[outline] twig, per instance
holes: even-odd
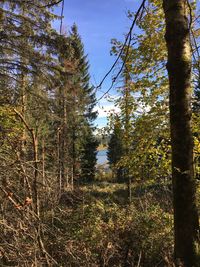
[[[140,250],[139,259],[137,265],[137,267],[140,267],[141,258],[142,256],[142,252]]]
[[[21,202],[20,204],[15,201],[12,197],[13,192],[12,194],[12,192],[7,192],[4,188],[0,186],[0,189],[10,201],[19,212],[22,213],[21,209],[20,211],[21,206]]]
[[[55,2],[53,2],[53,3],[42,6],[40,7],[45,8],[47,8],[45,7],[49,8],[62,2],[64,0],[59,0]]]

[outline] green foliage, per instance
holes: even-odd
[[[81,181],[84,181],[89,182],[94,181],[95,177],[96,169],[97,157],[96,159],[98,142],[95,137],[90,130],[85,137],[85,138],[83,141],[83,149],[81,155]]]
[[[128,170],[133,181],[153,179],[163,181],[165,181],[170,178],[171,170],[170,164],[171,160],[169,124],[168,101],[168,85],[165,68],[164,68],[167,56],[164,37],[164,15],[162,9],[162,5],[161,1],[150,1],[147,7],[147,11],[138,22],[139,33],[133,35],[134,45],[126,48],[124,53],[121,57],[122,62],[127,52],[128,52],[124,70],[122,75],[124,80],[124,85],[119,91],[121,95],[116,104],[120,109],[119,119],[124,131],[121,141],[125,150],[124,154],[118,165]],[[123,44],[113,39],[113,53],[117,53]],[[129,17],[132,18],[134,14],[129,11]],[[156,20],[158,16],[161,20]]]
[[[75,209],[64,213],[64,208],[59,212],[57,211],[55,217],[62,216],[62,224],[56,224],[56,229],[62,232],[64,235],[60,241],[60,245],[55,245],[64,250],[63,252],[58,249],[54,250],[57,255],[54,255],[58,261],[63,253],[64,253],[70,267],[74,265],[80,266],[93,265],[99,266],[104,263],[107,266],[136,266],[140,257],[140,266],[156,266],[156,264],[162,264],[163,266],[172,260],[172,244],[173,240],[172,235],[172,215],[168,212],[164,211],[160,206],[152,202],[147,195],[141,200],[140,205],[133,205],[128,208],[114,203],[109,200],[109,196],[118,189],[115,185],[108,184],[104,187],[94,186],[84,198],[82,204]],[[99,193],[101,198],[91,198],[92,194],[96,189]],[[64,240],[68,247],[66,251],[63,245]]]
[[[107,156],[109,164],[114,174],[115,178],[118,182],[123,182],[123,169],[121,166],[117,166],[117,165],[119,162],[124,153],[124,149],[122,141],[123,139],[123,133],[124,133],[121,127],[120,121],[117,115],[114,124],[114,128],[112,133],[110,137],[110,139],[108,143],[108,147]]]
[[[21,266],[25,265],[52,266],[55,262],[46,251],[46,233],[43,227],[46,222],[43,216],[51,213],[50,206],[59,201],[62,192],[66,186],[73,186],[73,179],[77,178],[82,165],[88,178],[93,179],[95,170],[97,144],[93,134],[92,122],[97,115],[93,110],[95,99],[93,88],[90,84],[88,71],[89,65],[85,55],[82,42],[75,25],[67,36],[59,35],[52,27],[52,23],[57,17],[49,6],[53,2],[49,0],[23,1],[13,1],[7,0],[0,3],[0,77],[0,102],[1,106],[0,111],[1,124],[0,135],[1,145],[0,149],[1,155],[1,162],[0,166],[2,170],[0,187],[1,193],[0,198],[3,223],[1,227],[2,233],[1,242],[4,246],[0,250],[3,260],[0,258],[0,265],[7,263],[11,264],[13,257]],[[10,235],[13,240],[14,254],[5,242]],[[19,250],[24,254],[16,259],[14,253]],[[14,229],[7,232],[7,225]],[[19,231],[16,240],[14,235]],[[57,224],[63,224],[58,219]],[[20,222],[16,221],[19,216]],[[20,232],[23,228],[25,233]],[[51,204],[47,203],[48,198]]]
[[[53,44],[58,35],[55,30],[52,29],[51,24],[52,20],[56,18],[56,16],[50,12],[49,8],[40,8],[41,5],[45,6],[45,4],[49,2],[47,0],[37,1],[34,4],[29,1],[13,1],[7,0],[1,3],[0,9],[3,15],[1,25],[3,29],[1,37],[1,51],[0,51],[2,60],[1,63],[1,68],[0,72],[1,76],[12,82],[16,83],[16,87],[20,85],[21,80],[20,76],[22,72],[29,75],[29,79],[34,76],[40,76],[40,81],[44,80],[47,83],[53,83],[52,77],[55,79],[56,69],[59,70],[57,57],[53,56],[56,47]]]
[[[96,155],[96,151],[98,143],[94,136],[93,132],[94,128],[92,124],[97,115],[93,110],[95,103],[95,99],[94,88],[90,84],[89,68],[89,64],[86,57],[84,53],[84,48],[80,35],[79,37],[77,26],[74,24],[72,27],[71,32],[69,38],[69,42],[72,49],[72,61],[76,62],[75,72],[73,76],[73,82],[75,97],[76,98],[73,104],[73,109],[74,107],[71,123],[76,132],[76,136],[72,134],[72,144],[74,141],[74,155],[71,156],[76,158],[75,161],[80,161],[80,170],[81,180],[86,181],[90,181],[94,180],[95,175]]]

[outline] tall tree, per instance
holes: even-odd
[[[176,0],[163,0],[163,8],[165,13],[166,27],[166,35],[165,35],[168,52],[168,57],[167,68],[169,77],[170,93],[170,101],[169,105],[170,111],[170,125],[171,133],[172,155],[172,169],[173,191],[174,218],[175,244],[174,248],[177,267],[182,265],[186,267],[199,266],[199,259],[197,259],[197,255],[199,248],[198,232],[199,228],[195,194],[195,185],[193,165],[193,143],[191,127],[191,109],[190,105],[191,93],[191,59],[190,36],[190,25],[188,17],[188,1]]]
[[[1,88],[4,94],[1,100],[2,109],[9,111],[9,125],[7,122],[2,125],[5,135],[5,145],[1,155],[5,158],[4,167],[6,171],[2,178],[1,188],[5,195],[12,190],[15,192],[16,202],[11,201],[15,205],[16,209],[21,209],[29,202],[31,212],[28,216],[33,223],[32,232],[33,233],[32,244],[37,251],[36,264],[41,265],[45,258],[49,267],[49,257],[44,246],[41,234],[40,214],[41,208],[39,204],[40,200],[45,201],[41,196],[42,188],[41,170],[39,147],[42,128],[45,124],[45,118],[39,113],[42,102],[36,103],[35,99],[40,100],[43,96],[48,97],[49,89],[53,87],[53,81],[52,76],[57,81],[57,70],[59,69],[58,58],[58,50],[55,45],[58,35],[51,25],[52,19],[55,18],[47,6],[50,2],[46,0],[38,1],[33,1],[6,0],[0,2],[0,64]],[[19,135],[20,131],[22,136],[26,130],[26,155],[22,157],[21,148],[22,139]],[[26,214],[22,220],[22,224],[26,224]],[[21,180],[24,180],[24,187],[21,186]],[[14,228],[15,223],[13,218],[12,224]],[[14,119],[16,126],[13,126]],[[14,138],[17,134],[19,138]],[[38,85],[39,80],[41,84]],[[28,108],[27,102],[30,106]],[[45,106],[45,113],[47,111]],[[6,91],[3,90],[7,87]],[[49,102],[45,100],[45,103]]]
[[[77,64],[76,69],[76,73],[74,77],[75,84],[74,85],[79,91],[76,95],[74,101],[74,106],[78,111],[77,125],[73,129],[73,138],[72,155],[74,159],[74,175],[76,172],[75,167],[76,157],[78,162],[81,160],[80,168],[81,178],[85,180],[92,180],[95,174],[96,156],[96,149],[98,144],[93,132],[94,130],[93,121],[97,118],[97,113],[93,109],[95,105],[95,100],[94,87],[90,85],[89,64],[87,58],[84,51],[84,47],[80,35],[79,37],[77,26],[74,24],[72,27],[70,37],[71,45],[74,51],[74,59]],[[74,143],[78,141],[80,143],[78,146]],[[79,160],[76,156],[80,155]],[[91,176],[89,179],[89,174]],[[79,151],[76,150],[79,149]]]
[[[127,90],[122,87],[122,97],[116,101],[121,111],[120,115],[123,125],[127,125],[125,118],[127,117],[126,111],[128,106],[129,120],[128,139],[129,155],[123,159],[123,164],[126,164],[132,177],[136,180],[144,181],[150,179],[156,180],[162,183],[169,182],[170,172],[169,163],[170,165],[169,129],[169,114],[167,106],[168,100],[168,86],[165,68],[166,58],[167,53],[164,38],[164,13],[162,9],[162,1],[151,0],[146,7],[146,11],[136,23],[140,30],[138,34],[136,32],[133,36],[134,41],[132,47],[125,47],[122,56],[122,62],[125,58],[126,63],[125,66],[128,71],[129,76],[129,81],[128,85],[130,93],[128,100],[128,105],[125,103]],[[120,51],[122,44],[113,39],[113,52]],[[134,13],[129,12],[129,17],[134,18]],[[157,17],[161,18],[158,21]]]

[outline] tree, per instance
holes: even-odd
[[[77,62],[76,74],[74,76],[75,83],[74,86],[80,92],[77,92],[75,101],[74,106],[78,111],[77,126],[73,128],[72,141],[73,143],[72,148],[72,156],[74,159],[74,174],[76,173],[75,162],[80,160],[80,172],[82,180],[90,180],[90,181],[94,178],[94,174],[96,162],[96,154],[97,142],[95,139],[93,132],[94,131],[93,122],[97,118],[97,113],[93,111],[95,104],[95,100],[94,87],[90,85],[89,66],[87,59],[87,57],[84,52],[84,48],[80,35],[79,37],[77,26],[74,24],[71,29],[70,40],[71,45],[74,51],[74,55],[73,55],[75,62]],[[80,158],[78,159],[77,157],[80,153]],[[81,144],[77,144],[78,141]],[[91,176],[89,179],[89,174]]]
[[[96,112],[93,111],[95,100],[94,88],[90,85],[89,66],[87,59],[84,53],[84,47],[76,25],[74,24],[69,33],[62,37],[63,42],[60,48],[60,54],[59,59],[64,71],[61,72],[60,79],[53,95],[54,102],[52,106],[56,116],[54,116],[54,128],[56,139],[57,149],[56,153],[57,163],[56,162],[59,188],[60,193],[64,192],[66,186],[73,188],[74,183],[78,178],[90,180],[87,174],[90,174],[94,179],[94,174],[96,162],[96,150],[97,144],[93,132],[94,128],[92,124],[93,121],[96,117]]]
[[[80,160],[81,176],[81,181],[91,182],[94,181],[96,168],[97,159],[96,154],[97,156],[97,147],[99,143],[94,135],[93,136],[92,130],[89,126],[88,129],[89,132],[86,135],[83,141],[83,146]]]
[[[122,95],[115,103],[120,109],[120,117],[122,125],[127,130],[123,137],[124,146],[128,148],[122,160],[123,164],[128,169],[133,181],[143,181],[144,183],[149,180],[162,184],[170,183],[170,164],[169,115],[167,104],[168,104],[168,93],[166,72],[164,66],[166,61],[167,55],[164,39],[164,16],[161,1],[154,0],[149,2],[146,7],[146,11],[137,22],[140,32],[133,35],[133,45],[129,47],[124,47],[124,51],[121,56],[122,63],[125,61],[123,73],[125,86],[122,86],[120,93]],[[112,52],[119,52],[122,47],[121,43],[113,39],[113,47]],[[135,14],[129,11],[129,17],[133,18]],[[158,21],[157,17],[161,18]]]
[[[123,140],[123,132],[120,121],[118,116],[116,116],[114,123],[114,128],[109,141],[108,143],[108,147],[107,156],[109,164],[113,172],[115,177],[118,182],[124,182],[123,169],[123,167],[119,164],[122,157],[124,153]]]
[[[172,146],[172,169],[173,191],[174,218],[175,244],[174,250],[177,266],[184,265],[185,267],[198,266],[200,261],[197,258],[199,247],[198,233],[199,229],[195,193],[195,185],[193,165],[193,144],[191,126],[191,109],[190,105],[191,93],[191,61],[190,34],[190,25],[188,19],[188,2],[177,0],[163,0],[163,8],[165,13],[166,27],[166,35],[165,35],[168,52],[168,57],[167,68],[169,77],[170,95],[170,104],[169,102],[170,116],[171,142]]]
[[[173,181],[175,224],[175,258],[181,258],[184,264],[189,264],[189,253],[194,263],[195,246],[198,245],[197,233],[198,229],[198,219],[195,200],[195,184],[193,173],[192,135],[190,127],[190,106],[191,83],[190,79],[191,71],[191,57],[189,37],[189,28],[187,18],[188,6],[187,1],[164,1],[164,6],[165,16],[167,23],[167,30],[166,39],[168,46],[168,67],[170,87],[170,116],[172,147],[173,167]],[[170,162],[169,138],[166,134],[168,131],[168,113],[166,110],[166,101],[168,97],[166,74],[163,67],[166,59],[166,51],[163,39],[164,20],[161,5],[163,1],[150,0],[147,9],[148,12],[139,20],[137,24],[144,34],[135,35],[134,40],[138,41],[139,45],[135,44],[129,51],[127,58],[127,62],[133,62],[131,72],[131,78],[134,82],[133,87],[137,88],[131,92],[139,92],[139,98],[144,107],[147,107],[147,111],[137,117],[134,123],[135,128],[133,136],[136,142],[134,152],[129,160],[136,171],[135,174],[142,176],[139,170],[143,170],[143,166],[147,167],[148,171],[155,170],[158,174],[162,168],[165,172],[165,162]],[[163,174],[169,177],[169,170]],[[116,43],[117,48],[121,48],[120,44]],[[184,231],[188,232],[184,237]],[[160,20],[156,20],[159,15]],[[134,168],[131,169],[133,174]]]
[[[40,214],[45,198],[40,196],[45,192],[42,189],[44,185],[41,174],[41,165],[40,156],[41,140],[43,129],[46,125],[45,116],[48,112],[47,106],[49,89],[53,88],[54,81],[57,81],[58,70],[61,70],[58,60],[59,50],[55,48],[55,41],[59,35],[52,29],[51,24],[52,20],[55,16],[51,12],[46,5],[50,2],[46,0],[38,1],[29,1],[8,0],[0,2],[0,71],[2,96],[1,100],[1,115],[7,110],[8,114],[5,118],[8,118],[2,126],[4,129],[4,148],[1,155],[5,157],[4,166],[5,172],[2,177],[1,190],[4,194],[3,199],[8,199],[12,205],[11,213],[19,212],[20,216],[17,216],[10,221],[14,229],[16,226],[15,219],[20,217],[20,223],[24,225],[30,225],[32,222],[32,228],[30,232],[32,236],[31,246],[35,246],[37,256],[34,261],[41,265],[45,260],[48,267],[52,258],[47,252],[43,242],[42,231],[42,227],[40,221]],[[7,220],[10,220],[10,211],[3,217]],[[15,246],[18,250],[22,242],[18,242]],[[24,155],[22,156],[22,149],[26,144],[26,149],[23,149]],[[23,216],[21,209],[26,209]],[[43,96],[46,98],[42,101]],[[43,108],[43,116],[41,114]],[[13,196],[8,197],[9,194]]]

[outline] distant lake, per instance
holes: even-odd
[[[103,150],[98,151],[97,156],[97,164],[101,165],[107,163],[107,149]]]

